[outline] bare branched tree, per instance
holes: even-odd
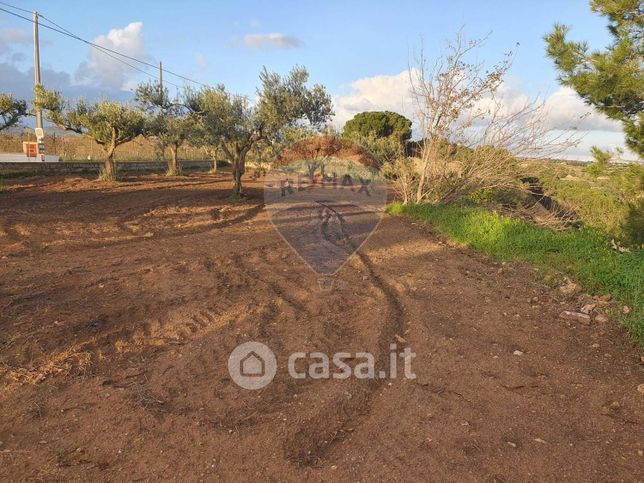
[[[406,188],[415,191],[406,193],[404,198],[419,203],[446,203],[483,189],[519,188],[521,184],[514,170],[517,158],[546,158],[555,156],[575,143],[575,136],[568,131],[553,130],[548,123],[545,103],[537,99],[527,101],[517,108],[508,108],[498,92],[511,65],[512,53],[507,52],[501,61],[489,68],[481,62],[468,60],[471,55],[484,44],[485,39],[466,40],[460,31],[454,41],[447,44],[444,53],[431,63],[426,58],[422,48],[414,66],[409,69],[412,98],[416,105],[416,120],[422,135],[416,181]]]

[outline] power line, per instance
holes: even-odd
[[[38,15],[55,27],[43,23],[41,26],[58,33],[75,39],[84,43],[96,49],[134,69],[144,73],[149,76],[155,78],[152,74],[110,54],[114,54],[139,63],[143,65],[157,69],[158,66],[134,57],[122,53],[117,51],[94,43],[84,39],[73,33],[41,14]],[[190,82],[203,86],[208,85],[166,69],[161,69],[166,73]],[[0,7],[0,11],[4,12],[34,24],[32,19],[10,11]],[[25,9],[8,4],[0,0],[0,4],[28,13],[32,13]],[[181,88],[179,86],[170,82],[165,81],[177,88]]]
[[[125,61],[100,48],[101,46],[91,45],[106,55],[128,66],[133,69],[143,73],[153,78],[157,78],[148,72]],[[61,34],[69,36],[74,37],[74,36],[56,28],[54,28],[40,22],[40,26],[52,30]],[[10,14],[22,19],[30,21],[32,24],[34,21],[30,19],[14,13],[4,9],[5,8],[0,7],[0,11],[3,11]],[[4,5],[8,5],[3,2],[0,2]]]
[[[4,2],[0,1],[0,4],[4,5],[8,7],[13,8],[20,11],[27,13],[32,14],[33,12],[26,9],[9,4]]]
[[[92,47],[106,55],[136,70],[145,74],[154,79],[157,77],[145,70],[131,64],[122,59],[115,56],[110,52],[118,53],[112,50],[94,43],[88,42],[81,38],[77,36],[68,30],[41,14],[38,16],[56,27],[60,29],[69,36],[73,38],[89,44]],[[168,81],[167,83],[170,84],[178,89],[181,89],[178,85]],[[47,28],[47,25],[41,24],[42,26]],[[128,57],[123,54],[118,54],[126,57]]]
[[[126,64],[133,68],[145,73],[151,77],[156,78],[155,76],[122,60],[109,54],[112,53],[156,69],[159,67],[150,63],[135,58],[119,52],[86,40],[80,37],[43,15],[39,13],[39,16],[59,29],[63,31],[63,33],[75,39],[85,43],[101,51],[107,55]],[[196,81],[190,79],[186,77],[167,71],[166,72],[189,81],[200,84]],[[181,87],[170,82],[166,82],[177,88]],[[43,26],[47,27],[44,23]]]
[[[155,78],[155,76],[146,71],[131,64],[113,55],[105,48],[96,44],[91,46],[97,49],[106,55],[128,66],[153,78]],[[39,17],[50,23],[61,30],[69,36],[76,38],[78,37],[68,30],[49,19],[43,15],[39,13]],[[49,26],[41,23],[40,25],[46,28]],[[83,39],[78,38],[79,41]]]

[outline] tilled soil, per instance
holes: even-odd
[[[82,178],[27,178],[6,182],[0,203],[0,480],[127,480],[238,481],[243,480],[432,481],[642,481],[643,397],[636,388],[644,379],[640,355],[616,321],[579,326],[557,316],[578,303],[545,286],[536,270],[524,265],[500,265],[468,250],[448,246],[412,220],[386,216],[368,241],[331,280],[318,280],[274,230],[263,207],[261,184],[248,182],[248,199],[230,202],[228,176],[195,175],[173,179],[149,175],[110,185]],[[380,368],[388,360],[391,343],[414,350],[413,379],[292,379],[285,363],[291,352],[372,352]],[[226,360],[234,347],[251,339],[268,345],[278,357],[278,372],[272,383],[256,392],[240,388],[229,377]]]

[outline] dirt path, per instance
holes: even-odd
[[[543,285],[531,267],[496,264],[469,251],[446,246],[420,225],[406,219],[385,217],[377,231],[338,274],[335,290],[320,290],[317,279],[274,231],[261,204],[260,184],[250,185],[248,201],[228,203],[228,182],[224,177],[194,176],[173,180],[151,175],[110,186],[83,179],[22,179],[8,183],[0,198],[0,480],[153,480],[173,478],[186,481],[295,480],[388,481],[643,480],[643,397],[636,389],[644,380],[640,356],[616,322],[582,327],[559,319],[558,314],[575,303]],[[290,378],[284,363],[292,351],[368,351],[385,361],[392,341],[413,348],[415,380],[297,379]],[[248,340],[262,341],[276,353],[279,369],[273,382],[259,391],[242,390],[229,377],[226,360],[234,347]]]

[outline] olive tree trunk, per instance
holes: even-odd
[[[233,168],[233,194],[239,196],[243,196],[242,182],[242,178],[245,172],[245,166],[246,156],[251,145],[248,145],[235,152],[232,160]]]
[[[170,152],[170,157],[167,163],[167,169],[166,176],[176,176],[180,174],[180,170],[178,166],[177,155],[178,157],[178,146],[170,144],[169,148]]]
[[[113,157],[113,153],[106,158],[104,165],[104,177],[107,179],[111,179],[115,178],[116,171]]]
[[[233,195],[241,196],[243,192],[242,189],[242,177],[245,171],[245,158],[238,157],[233,163]]]
[[[116,167],[114,159],[114,154],[116,147],[116,143],[114,138],[106,148],[105,147],[106,157],[103,169],[99,176],[100,179],[107,181],[116,181]]]

